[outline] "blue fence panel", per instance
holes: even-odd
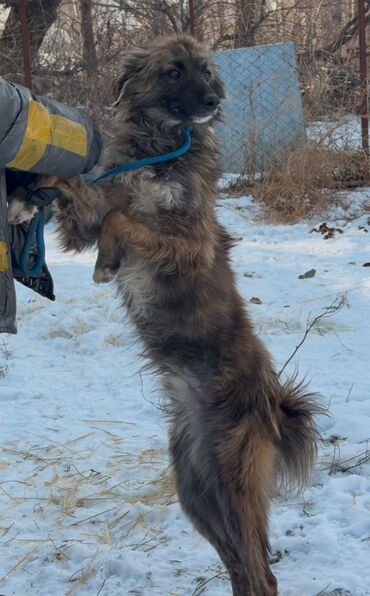
[[[250,173],[264,170],[273,160],[283,158],[288,148],[301,145],[305,142],[305,129],[297,71],[296,55],[293,43],[287,43],[224,51],[216,54],[215,59],[226,86],[227,98],[224,104],[224,122],[217,124],[216,128],[221,152],[221,164],[223,172],[238,173]]]

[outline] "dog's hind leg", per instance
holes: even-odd
[[[274,456],[273,449],[268,441],[258,441],[252,425],[241,434],[239,427],[222,431],[222,424],[203,425],[197,412],[191,411],[179,400],[173,408],[170,438],[170,447],[175,473],[178,495],[183,509],[200,533],[214,546],[230,575],[234,596],[277,596],[276,580],[269,567],[268,557],[269,551],[267,532],[268,506]],[[212,413],[208,410],[207,419]]]

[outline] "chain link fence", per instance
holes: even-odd
[[[252,174],[257,171],[263,171],[277,159],[282,159],[288,149],[302,144],[305,140],[305,131],[302,104],[298,79],[295,49],[293,43],[288,43],[230,50],[216,53],[216,62],[226,86],[227,98],[224,105],[224,122],[217,126],[217,131],[221,154],[221,164],[223,172]]]

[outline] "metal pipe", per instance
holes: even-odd
[[[368,103],[368,92],[367,69],[366,42],[366,17],[365,0],[358,0],[358,20],[359,42],[359,63],[360,73],[361,95],[361,134],[362,148],[367,155],[369,151],[369,126]]]
[[[32,89],[31,63],[30,56],[29,33],[28,24],[28,20],[26,4],[26,0],[19,0],[19,10],[21,30],[24,71],[25,84],[28,88]]]

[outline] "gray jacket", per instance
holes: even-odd
[[[101,149],[100,135],[95,131],[89,118],[81,111],[33,94],[30,90],[6,81],[0,77],[0,332],[16,333],[16,306],[14,282],[16,256],[19,252],[26,232],[27,224],[9,227],[7,219],[7,196],[5,172],[15,171],[46,175],[55,175],[66,178],[88,172],[97,162]],[[53,298],[52,279],[45,266],[37,279],[15,277],[43,295]]]

